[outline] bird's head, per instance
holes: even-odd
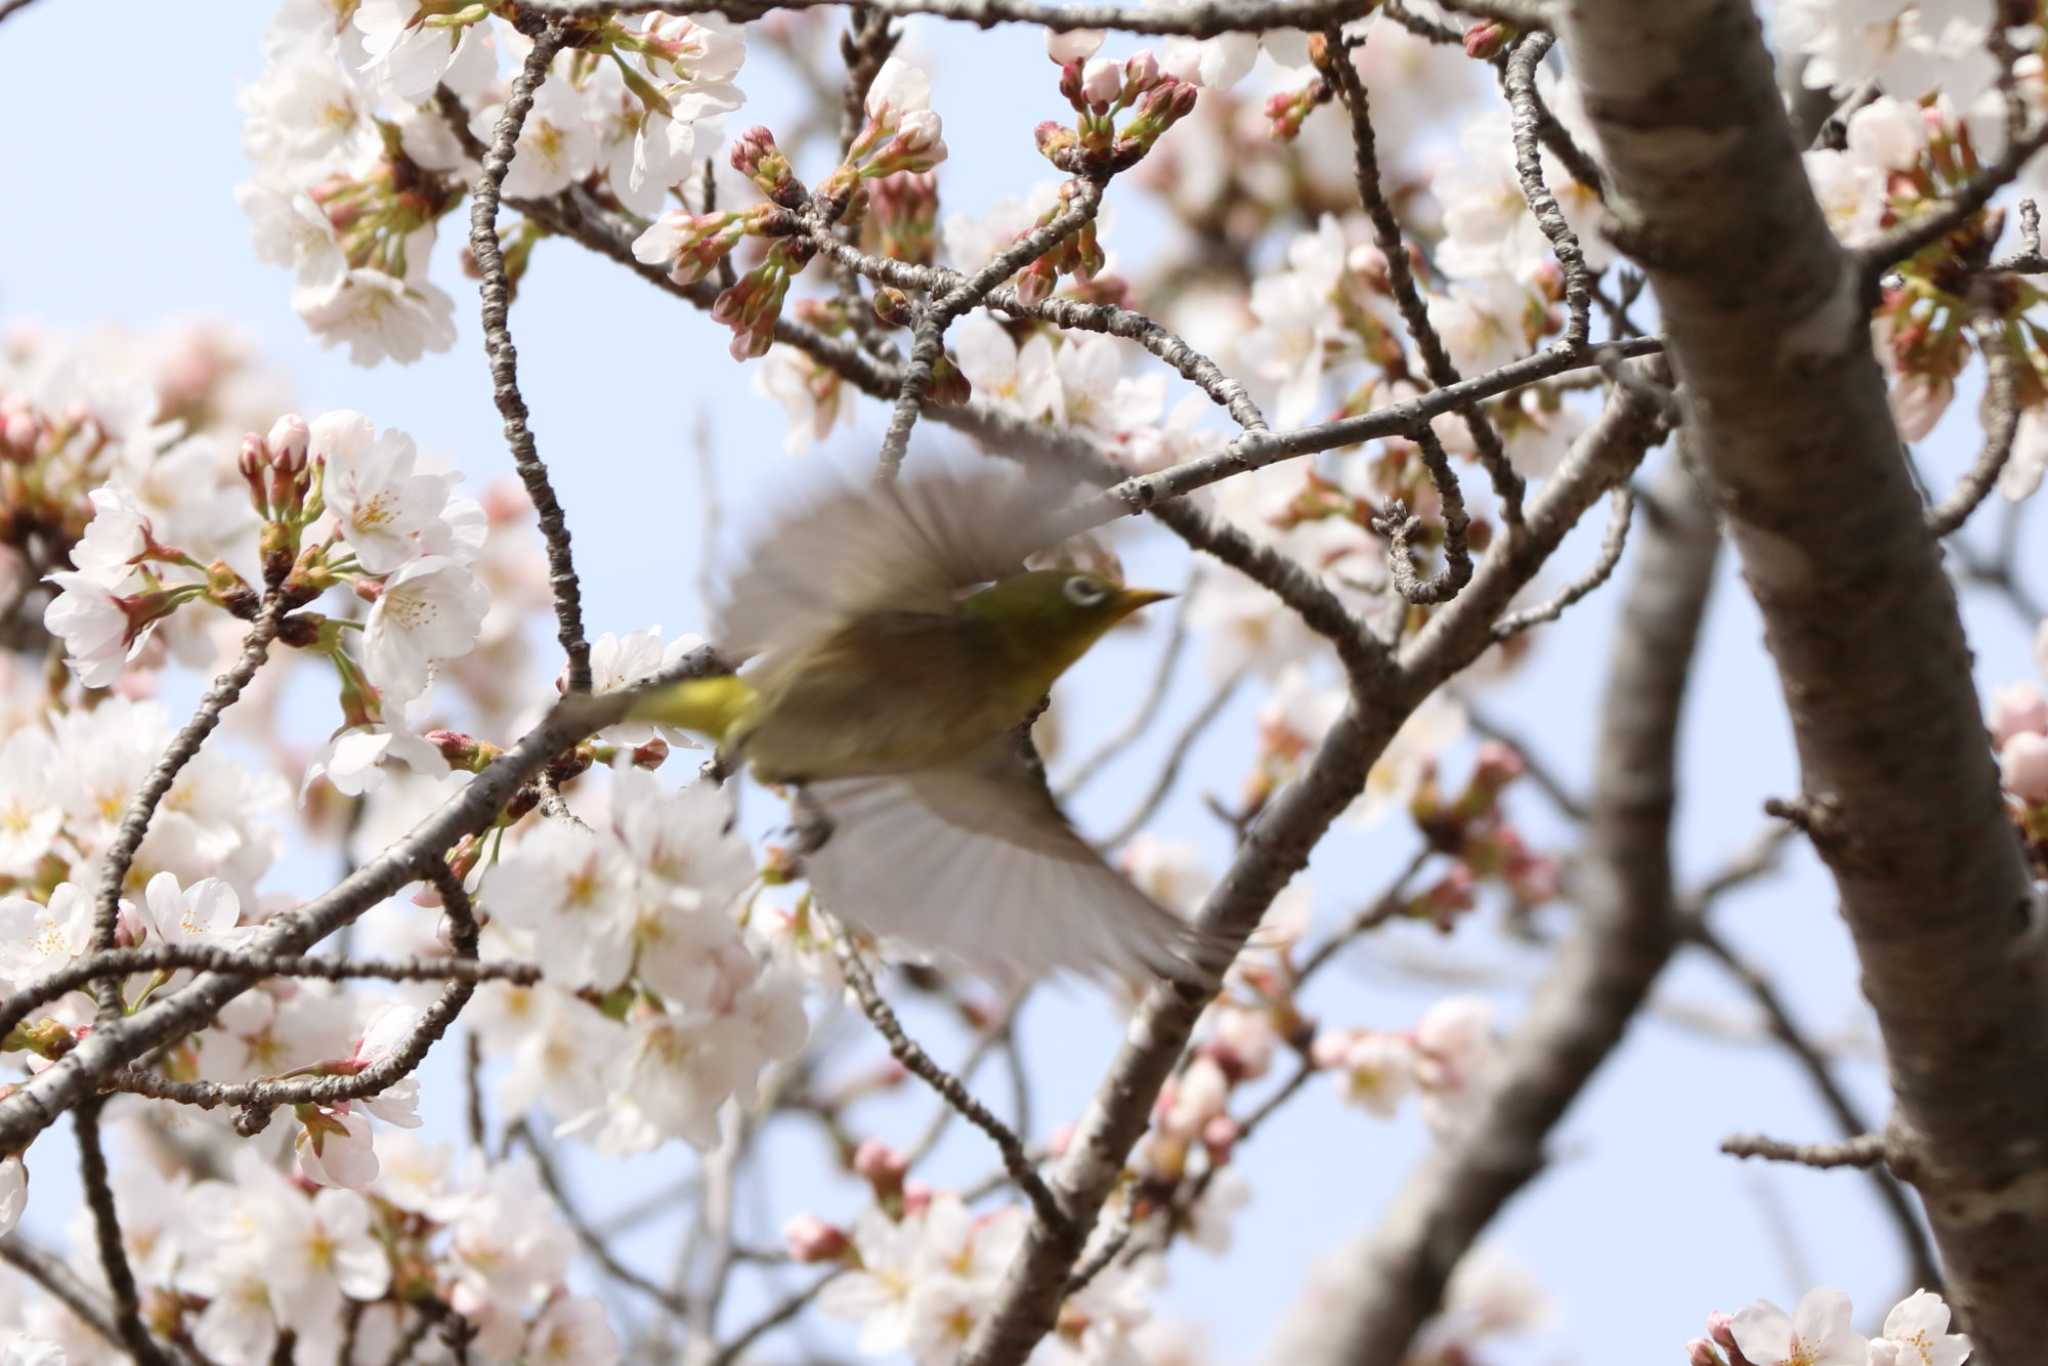
[[[1174,595],[1162,591],[1124,587],[1099,575],[1058,568],[1013,574],[973,594],[962,603],[963,613],[992,623],[1017,655],[1049,670],[1047,683],[1079,658],[1114,624],[1146,605]]]

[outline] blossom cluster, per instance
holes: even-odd
[[[474,1331],[474,1359],[602,1366],[619,1359],[619,1342],[599,1302],[572,1290],[565,1279],[575,1245],[529,1157],[460,1164],[449,1148],[399,1134],[382,1141],[387,1161],[361,1189],[322,1187],[283,1175],[252,1145],[240,1144],[225,1161],[226,1175],[197,1181],[136,1166],[116,1166],[110,1182],[122,1214],[123,1242],[141,1294],[142,1319],[154,1332],[189,1344],[221,1366],[255,1366],[273,1360],[287,1332],[301,1355],[334,1360],[347,1333],[359,1360],[387,1360],[428,1315],[458,1313]],[[54,1300],[15,1280],[0,1295],[0,1337],[17,1360],[83,1363],[115,1360],[114,1351]],[[82,1209],[71,1233],[82,1263],[93,1263],[91,1222]]]
[[[453,300],[428,277],[439,228],[480,172],[469,148],[491,139],[509,93],[507,63],[523,60],[529,43],[483,5],[457,7],[406,0],[363,0],[334,15],[325,0],[291,0],[278,13],[267,36],[265,71],[243,94],[244,143],[255,173],[236,193],[251,225],[257,256],[294,272],[293,307],[327,345],[346,344],[356,364],[411,360],[454,344]],[[595,184],[635,215],[653,216],[719,134],[721,119],[745,100],[733,81],[745,61],[741,30],[714,15],[680,16],[655,12],[632,18],[609,17],[556,59],[523,128],[502,192],[509,200],[545,199],[577,185]]]
[[[1987,209],[1899,264],[1886,279],[1872,326],[1875,351],[1889,381],[1888,398],[1901,435],[1911,442],[1927,436],[1953,403],[1958,379],[1974,356],[2005,367],[2018,420],[1996,487],[2010,501],[2027,498],[2038,488],[2048,464],[2048,349],[2041,340],[2042,293],[2022,274],[1986,275],[1982,268],[2007,224],[2004,209]],[[1934,210],[1997,157],[2006,136],[2003,101],[1996,91],[1959,110],[1958,91],[1937,91],[1919,99],[1880,95],[1853,112],[1844,123],[1841,147],[1819,147],[1806,153],[1807,170],[1824,214],[1847,245],[1866,245],[1886,230]],[[2048,90],[2037,58],[2029,58],[2017,90],[2036,117],[2048,112]],[[1993,390],[1987,383],[1984,400],[1988,422]],[[1899,32],[1912,36],[1910,21]]]
[[[1808,1291],[1791,1315],[1769,1300],[1759,1300],[1733,1314],[1718,1312],[1709,1316],[1707,1336],[1693,1339],[1686,1348],[1691,1366],[1962,1366],[1972,1350],[1968,1336],[1950,1332],[1951,1311],[1938,1294],[1921,1288],[1889,1309],[1878,1336],[1867,1339],[1853,1330],[1851,1297],[1839,1289],[1821,1287]]]

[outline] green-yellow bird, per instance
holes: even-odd
[[[1061,539],[1061,498],[1044,483],[988,463],[908,471],[896,482],[838,486],[776,516],[736,561],[714,617],[718,648],[748,662],[739,676],[688,681],[638,704],[633,715],[709,735],[727,765],[747,764],[760,781],[797,786],[828,832],[804,864],[813,889],[826,909],[869,932],[1009,977],[1062,969],[1207,980],[1199,931],[1137,891],[1078,836],[1053,799],[1020,731],[1058,678],[1121,618],[1169,594],[1122,587],[1094,573],[1024,568],[1026,558]]]

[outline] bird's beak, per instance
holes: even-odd
[[[1119,617],[1125,616],[1153,603],[1172,598],[1177,595],[1167,591],[1137,588],[1124,588],[1118,594]]]

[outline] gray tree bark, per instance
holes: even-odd
[[[1986,1366],[2038,1360],[2048,1312],[2048,1028],[2042,939],[2028,933],[2029,879],[2001,805],[1955,600],[1906,465],[1868,339],[1869,280],[1832,236],[1809,189],[1749,0],[1571,0],[1557,8],[1557,28],[1605,156],[1617,242],[1646,270],[1662,314],[1689,432],[1762,615],[1794,727],[1813,842],[1832,871],[1885,1042],[1895,1100],[1886,1147],[1894,1170],[1922,1194],[1956,1299]]]
[[[1305,1366],[1395,1366],[1405,1358],[1417,1329],[1436,1311],[1450,1272],[1502,1206],[1540,1170],[1546,1136],[1622,1038],[1677,943],[1678,922],[1669,855],[1670,824],[1676,796],[1675,756],[1682,703],[1720,543],[1691,476],[1675,458],[1666,464],[1645,507],[1605,688],[1586,862],[1569,890],[1579,921],[1532,998],[1527,1016],[1505,1050],[1498,1083],[1461,1133],[1437,1148],[1409,1176],[1379,1227],[1339,1254],[1340,1302],[1305,1301],[1281,1324],[1266,1360]]]

